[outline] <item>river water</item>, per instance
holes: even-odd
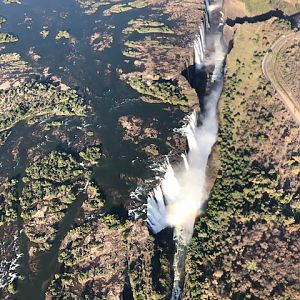
[[[47,152],[57,149],[68,150],[80,132],[80,127],[84,124],[89,124],[90,128],[102,142],[105,155],[93,174],[93,179],[97,181],[106,196],[106,210],[114,209],[117,213],[126,214],[126,206],[133,201],[129,194],[137,188],[136,184],[123,179],[127,177],[140,178],[144,180],[154,178],[156,174],[150,167],[153,163],[140,149],[139,145],[123,141],[122,134],[118,126],[118,120],[120,116],[133,115],[150,122],[155,118],[159,120],[156,125],[159,132],[158,138],[155,142],[158,146],[161,154],[168,155],[168,149],[165,142],[168,134],[178,127],[180,122],[184,116],[183,112],[177,108],[161,104],[149,104],[140,100],[140,95],[119,79],[116,69],[121,68],[127,71],[132,71],[132,65],[125,63],[122,48],[123,41],[122,30],[127,27],[130,20],[142,16],[147,17],[151,12],[149,8],[145,8],[107,17],[102,16],[102,9],[97,13],[89,16],[85,15],[75,0],[23,0],[21,5],[6,5],[0,2],[0,14],[8,19],[1,30],[16,34],[20,38],[17,43],[7,45],[3,52],[15,52],[20,53],[23,59],[30,61],[27,53],[32,46],[41,57],[40,61],[30,63],[40,72],[45,68],[49,67],[52,74],[62,78],[62,82],[76,88],[83,97],[89,100],[92,107],[91,113],[85,118],[76,118],[72,117],[64,118],[63,130],[68,133],[70,144],[62,143],[57,139],[42,134],[36,135],[37,125],[29,126],[24,122],[20,122],[12,129],[12,133],[4,146],[0,150],[0,157],[1,165],[0,174],[4,177],[23,177],[25,168],[28,164],[28,149],[39,147]],[[82,199],[79,198],[72,206],[60,226],[59,232],[50,251],[39,256],[39,270],[37,274],[30,273],[28,269],[27,255],[23,256],[20,274],[24,279],[19,285],[19,299],[42,299],[50,279],[59,268],[57,261],[59,244],[77,215]],[[114,40],[110,48],[101,52],[93,52],[89,44],[89,37],[94,31],[103,31],[103,23],[106,27],[113,24],[112,36]],[[55,36],[58,31],[67,29],[74,39],[74,44],[66,42],[55,42]],[[19,158],[17,162],[12,159],[11,151],[17,140],[21,140],[19,147]],[[21,246],[25,254],[28,244],[25,236],[21,234]],[[46,39],[42,39],[40,32],[46,25],[50,33]],[[62,120],[62,118],[53,117],[50,121]],[[164,22],[169,22],[164,15]]]
[[[91,129],[95,131],[103,143],[104,151],[107,155],[93,176],[104,189],[109,197],[111,190],[118,190],[119,197],[114,197],[115,205],[128,201],[129,193],[134,190],[137,186],[130,186],[120,178],[120,174],[145,178],[153,178],[153,173],[147,168],[151,163],[145,154],[141,153],[136,145],[123,141],[121,132],[118,126],[118,120],[120,116],[133,115],[149,121],[155,118],[159,120],[157,125],[160,135],[156,142],[160,149],[161,154],[167,154],[167,149],[164,142],[166,135],[175,129],[185,114],[175,107],[171,107],[161,104],[149,104],[139,100],[139,94],[132,90],[127,84],[120,80],[116,72],[116,68],[121,68],[127,71],[133,70],[132,65],[124,62],[125,58],[122,54],[123,46],[122,30],[127,26],[128,21],[141,15],[145,16],[149,15],[150,9],[146,8],[104,18],[101,9],[98,13],[88,16],[83,14],[83,11],[74,0],[63,1],[55,0],[50,1],[42,0],[24,0],[21,5],[4,5],[1,1],[0,8],[0,13],[8,19],[2,31],[15,33],[19,38],[19,42],[7,46],[5,52],[14,51],[21,54],[24,60],[30,60],[27,54],[31,46],[41,57],[40,61],[31,63],[39,70],[49,67],[52,74],[62,78],[63,82],[78,90],[86,99],[90,101],[93,108],[92,113],[84,119],[68,118],[65,127],[71,138],[77,135],[81,123],[90,124]],[[14,127],[10,139],[0,151],[0,159],[2,163],[1,175],[15,176],[22,172],[27,162],[26,157],[26,150],[37,145],[50,150],[59,147],[59,141],[47,141],[44,136],[33,137],[32,132],[37,128],[29,127],[24,122],[20,122]],[[114,39],[112,47],[101,52],[93,52],[89,44],[89,37],[93,32],[102,30],[104,24],[116,26],[112,33]],[[17,165],[12,162],[9,152],[13,142],[19,137],[24,137],[20,146],[21,158]],[[75,41],[75,45],[65,42],[56,43],[54,38],[57,32],[65,29],[69,30]],[[46,39],[42,39],[40,33],[44,26],[48,26],[50,34]],[[24,23],[25,16],[33,19]],[[110,65],[111,72],[107,74],[107,65]],[[139,158],[135,164],[131,162],[138,157]],[[67,148],[66,144],[61,146]]]

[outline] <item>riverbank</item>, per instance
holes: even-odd
[[[293,117],[296,122],[300,125],[300,103],[297,97],[296,91],[298,84],[291,84],[292,89],[289,88],[289,83],[282,76],[280,69],[280,55],[283,65],[287,63],[288,58],[286,57],[285,53],[281,53],[285,48],[286,45],[292,42],[297,48],[297,40],[299,44],[300,38],[300,32],[298,32],[289,34],[288,36],[283,36],[278,39],[271,49],[266,55],[262,63],[263,72],[265,76],[272,84],[277,91],[279,96],[283,102],[287,109]],[[295,59],[297,59],[297,53],[295,53]],[[297,77],[297,73],[293,76]],[[288,67],[286,65],[282,68]],[[285,57],[281,56],[285,55]],[[295,63],[297,64],[297,60]]]
[[[219,114],[220,128],[215,152],[220,154],[220,167],[208,201],[207,213],[197,221],[187,261],[187,277],[185,286],[184,299],[237,299],[252,298],[267,299],[283,296],[292,298],[299,296],[299,287],[294,279],[299,278],[299,262],[298,255],[300,248],[297,236],[299,228],[299,188],[298,177],[300,172],[298,143],[299,129],[262,73],[261,64],[264,56],[270,47],[280,36],[291,32],[288,22],[274,18],[267,21],[254,24],[241,24],[234,27],[233,47],[228,55],[225,71],[225,83],[223,93],[219,103]],[[285,257],[284,263],[277,257]]]

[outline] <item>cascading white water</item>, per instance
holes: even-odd
[[[205,26],[206,29],[210,29],[210,20],[209,5],[207,4],[208,2],[209,1],[204,2],[206,3],[205,8],[204,22]]]
[[[187,159],[187,155],[186,154],[182,154],[181,157],[183,158],[183,162],[186,170],[190,169],[189,168],[188,160]]]
[[[180,299],[181,290],[183,283],[185,259],[186,249],[192,237],[195,218],[201,211],[203,205],[207,199],[206,180],[206,172],[208,160],[213,146],[215,144],[218,130],[218,125],[216,108],[223,86],[223,68],[225,56],[225,51],[222,42],[222,33],[218,28],[220,21],[219,18],[210,32],[210,49],[214,49],[213,53],[209,53],[210,58],[207,61],[213,61],[214,69],[211,79],[210,86],[210,90],[204,98],[204,107],[203,112],[200,117],[200,125],[198,126],[196,111],[190,117],[189,122],[184,131],[188,141],[189,151],[187,155],[183,155],[183,162],[182,166],[178,166],[175,173],[171,165],[168,163],[165,175],[160,184],[148,197],[148,208],[147,212],[149,228],[156,234],[168,226],[174,227],[174,239],[176,243],[176,250],[173,267],[174,269],[174,279],[172,296],[172,300]],[[203,23],[199,28],[200,33],[196,38],[194,43],[195,55],[196,75],[198,70],[205,65],[205,35]],[[221,6],[222,0],[217,0],[213,5],[212,11]],[[208,14],[209,6],[207,6],[206,13],[207,15],[205,23],[208,19]],[[209,5],[208,0],[206,0],[206,5]]]
[[[208,9],[210,15],[214,10],[219,9],[221,8],[221,3],[213,3],[215,4],[211,4]]]
[[[147,217],[148,224],[149,224],[152,231],[155,234],[159,232],[168,226],[166,217],[167,213],[166,208],[166,204],[164,200],[163,192],[160,186],[159,186],[154,189],[153,193],[150,194],[148,198]]]
[[[195,62],[195,66],[197,70],[201,69],[203,67],[205,55],[205,32],[204,25],[202,22],[199,27],[199,35],[196,36],[194,43]]]
[[[209,9],[210,5],[210,0],[205,0],[205,8],[208,9]]]

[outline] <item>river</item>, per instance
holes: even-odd
[[[45,0],[24,0],[21,5],[7,5],[0,3],[1,14],[8,20],[2,30],[16,34],[19,38],[18,43],[6,45],[5,52],[17,52],[26,60],[30,60],[28,52],[31,48],[42,57],[36,62],[30,62],[39,73],[49,67],[52,74],[62,78],[63,82],[76,89],[91,105],[91,111],[86,118],[69,117],[65,118],[58,117],[42,120],[42,122],[63,121],[62,129],[69,137],[68,144],[42,133],[36,134],[40,125],[29,125],[22,121],[14,126],[8,140],[0,150],[1,176],[22,178],[28,163],[28,150],[38,147],[46,153],[58,149],[69,152],[84,126],[88,126],[102,142],[104,154],[99,165],[94,171],[92,177],[101,187],[106,199],[105,210],[127,217],[127,205],[135,205],[129,194],[137,188],[138,180],[152,180],[158,173],[151,168],[154,161],[141,151],[141,146],[124,141],[119,125],[119,117],[133,115],[149,123],[156,118],[156,129],[159,134],[155,142],[161,155],[169,154],[166,144],[167,137],[181,122],[185,113],[177,107],[163,104],[152,104],[141,101],[140,95],[119,78],[117,69],[133,70],[133,66],[125,62],[122,52],[124,39],[122,32],[130,20],[140,17],[148,17],[152,12],[148,7],[104,18],[102,14],[84,15],[77,1]],[[50,280],[59,268],[57,260],[59,244],[78,214],[83,199],[79,198],[70,208],[63,221],[50,251],[40,254],[37,274],[29,270],[27,254],[23,256],[20,269],[20,276],[24,278],[19,287],[20,299],[32,299],[34,293],[36,299],[42,299]],[[112,28],[113,44],[103,52],[93,52],[89,44],[89,37],[93,32],[103,30],[104,25]],[[59,30],[69,30],[73,39],[72,43],[55,41],[55,36]],[[28,250],[28,241],[24,234],[20,234],[23,253]],[[21,141],[18,147],[19,158],[17,162],[13,159],[12,151],[16,145],[16,141]],[[49,30],[49,36],[43,40],[40,33],[44,26]],[[168,23],[167,17],[162,15],[163,22]]]

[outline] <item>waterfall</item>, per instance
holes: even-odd
[[[205,14],[204,19],[205,27],[207,30],[210,29],[210,8],[209,1],[207,0],[205,2],[206,6],[205,4]]]
[[[159,232],[168,226],[166,219],[166,205],[161,187],[159,186],[154,189],[154,190],[148,197],[147,219],[149,225],[153,233],[155,233],[155,234]]]
[[[219,9],[221,8],[221,3],[214,3],[216,4],[211,4],[208,9],[210,15],[214,10]]]
[[[184,128],[182,130],[182,134],[186,136],[187,138],[189,149],[194,149],[198,147],[197,145],[197,141],[195,137],[195,133],[197,126],[197,112],[195,111],[190,115],[188,125]]]
[[[210,5],[210,0],[205,0],[205,8],[208,9],[209,9]]]
[[[186,170],[190,169],[189,168],[188,160],[187,159],[187,155],[186,154],[182,154],[181,157],[183,158],[183,162]]]
[[[197,34],[194,41],[194,45],[195,61],[196,70],[198,70],[202,68],[204,64],[205,54],[206,49],[205,48],[206,41],[205,40],[205,30],[210,28],[208,8],[206,7],[205,11],[204,20],[204,21],[200,23],[199,28],[199,34]],[[208,0],[205,1],[208,3]]]
[[[223,88],[223,66],[226,53],[222,41],[222,31],[219,27],[221,19],[221,12],[219,11],[215,21],[210,27],[203,25],[209,21],[209,16],[208,14],[210,2],[207,0],[204,24],[199,25],[199,34],[194,41],[196,71],[204,66],[205,48],[205,35],[210,34],[208,49],[213,49],[211,55],[214,67],[210,83],[210,88],[203,101],[204,106],[198,122],[198,117],[196,111],[190,115],[188,125],[181,131],[185,134],[188,143],[189,151],[186,155],[183,155],[183,163],[177,166],[175,171],[168,162],[165,174],[159,186],[155,188],[148,198],[148,208],[147,212],[148,220],[148,225],[153,233],[157,233],[168,226],[174,227],[174,239],[176,246],[176,251],[173,264],[174,274],[174,278],[172,296],[172,300],[180,299],[181,291],[183,286],[185,261],[186,250],[192,238],[194,223],[196,218],[201,212],[203,205],[207,199],[206,180],[207,163],[212,149],[216,141],[218,126],[216,107]],[[221,7],[221,0],[216,0],[212,11],[215,11],[217,7]],[[210,31],[205,32],[209,27]]]
[[[175,176],[174,170],[168,160],[165,174],[163,179],[160,185],[158,186],[149,194],[147,204],[147,222],[153,233],[156,234],[164,229],[169,226],[168,219],[168,207],[172,206],[177,193],[179,193],[180,187],[179,183]]]
[[[205,32],[204,25],[202,22],[199,27],[199,33],[196,37],[194,41],[194,45],[195,61],[195,65],[197,70],[201,69],[204,64],[205,52]]]

